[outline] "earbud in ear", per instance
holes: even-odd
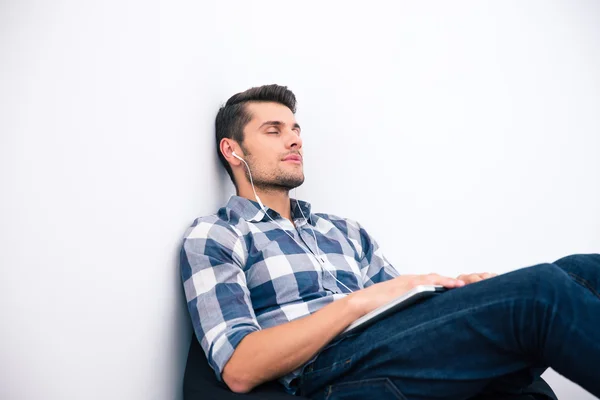
[[[234,150],[232,153],[232,154],[234,157],[242,161],[244,161],[241,157],[236,154]]]

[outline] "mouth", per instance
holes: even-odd
[[[302,158],[300,155],[292,154],[294,155],[289,155],[282,160],[285,162],[290,162],[298,164],[302,164]]]

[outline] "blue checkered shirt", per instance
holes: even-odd
[[[310,204],[300,200],[299,205],[317,237],[317,243],[295,200],[291,200],[292,216],[295,226],[272,209],[266,211],[280,226],[274,223],[255,202],[239,196],[232,196],[227,205],[214,214],[196,219],[185,235],[181,251],[181,272],[188,307],[194,330],[219,381],[224,367],[239,343],[248,334],[307,316],[349,293],[348,289],[338,283],[316,260],[317,246],[329,269],[335,277],[354,292],[399,275],[382,254],[377,244],[358,222],[328,214],[311,214]],[[303,372],[301,367],[278,379],[290,393],[296,393],[295,380]],[[297,240],[292,240],[284,230]]]

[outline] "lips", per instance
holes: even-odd
[[[283,161],[291,161],[302,162],[302,158],[300,155],[292,154],[293,155],[289,155],[284,158]]]

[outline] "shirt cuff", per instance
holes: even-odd
[[[244,337],[253,332],[261,330],[259,327],[251,325],[246,325],[241,327],[237,327],[220,336],[213,344],[210,352],[209,363],[216,375],[218,381],[223,382],[222,377],[222,372],[224,367],[231,357],[234,351]]]

